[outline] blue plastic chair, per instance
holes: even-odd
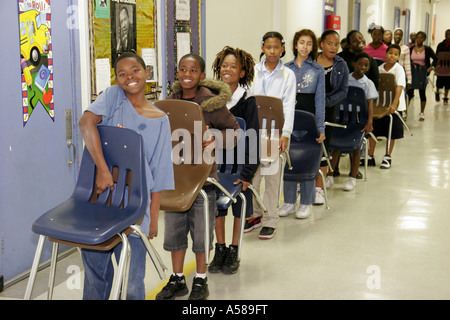
[[[218,172],[219,182],[228,192],[231,196],[231,198],[223,192],[220,192],[217,199],[217,206],[219,210],[227,210],[233,203],[232,198],[237,198],[238,196],[242,199],[241,212],[241,220],[238,253],[238,259],[240,262],[243,235],[245,224],[246,209],[248,204],[245,196],[242,190],[242,183],[235,185],[234,183],[239,177],[245,163],[245,152],[248,147],[245,136],[246,128],[246,123],[244,119],[239,117],[235,117],[242,131],[236,147],[234,148],[232,153],[233,159],[227,159],[227,154],[230,158],[230,153],[225,152],[221,153],[223,159],[223,163],[219,165]],[[248,188],[251,190],[259,206],[265,211],[267,211],[259,195],[251,183]]]
[[[108,188],[97,197],[95,184],[96,166],[86,147],[83,154],[78,179],[73,193],[69,199],[40,216],[32,225],[32,231],[40,235],[38,244],[26,292],[25,299],[30,299],[38,266],[41,256],[45,238],[53,242],[48,299],[52,298],[54,276],[56,268],[56,259],[59,243],[81,248],[108,251],[115,247],[119,242],[123,243],[118,268],[111,291],[111,299],[126,298],[128,278],[129,259],[131,254],[127,236],[132,232],[138,234],[144,243],[150,256],[162,279],[164,279],[164,267],[159,257],[139,225],[145,214],[148,203],[148,193],[145,175],[145,158],[142,135],[132,130],[118,127],[98,126],[105,161],[112,172],[115,185],[114,192]]]
[[[368,109],[367,102],[363,88],[349,86],[347,96],[336,108],[336,124],[345,125],[345,128],[340,127],[336,127],[333,132],[329,145],[331,149],[341,150],[341,153],[350,153],[355,150],[359,150],[363,145],[365,146],[364,150],[365,154],[364,160],[365,166],[365,172],[364,177],[367,181],[368,149],[368,143],[365,132],[361,132],[368,120]]]
[[[320,136],[316,123],[314,114],[301,110],[295,110],[295,114],[293,131],[291,135],[289,151],[289,156],[291,163],[291,167],[286,167],[284,171],[284,180],[289,181],[302,181],[315,180],[320,173],[323,184],[325,187],[325,178],[320,169],[320,164],[323,154],[323,145],[315,140]],[[328,203],[327,191],[324,187],[324,195],[326,207],[329,210]]]

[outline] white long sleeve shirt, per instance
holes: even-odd
[[[296,88],[296,79],[293,71],[283,65],[282,61],[280,59],[276,68],[271,72],[268,71],[265,66],[265,59],[255,66],[255,78],[250,90],[253,95],[264,95],[276,97],[281,99],[283,103],[284,123],[282,135],[289,138],[292,132],[295,112]]]

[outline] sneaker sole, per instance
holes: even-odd
[[[262,226],[262,223],[261,222],[257,224],[252,226],[251,228],[245,229],[244,228],[244,233],[247,233],[252,231],[253,230],[258,228]]]
[[[180,291],[176,293],[170,297],[165,299],[160,298],[158,299],[157,296],[155,300],[174,300],[177,297],[184,296],[188,294],[189,293],[189,289],[186,287],[185,289]]]
[[[275,230],[271,235],[262,235],[264,236],[259,235],[259,239],[264,240],[268,240],[273,238],[276,232]]]

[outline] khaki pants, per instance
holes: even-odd
[[[264,204],[267,210],[267,213],[263,215],[263,213],[256,201],[253,201],[253,217],[262,216],[262,226],[276,228],[279,220],[278,212],[279,196],[281,178],[280,171],[284,173],[284,163],[278,158],[277,162],[279,167],[278,170],[265,170],[265,166],[260,165],[253,180],[253,184],[257,192],[261,195]],[[264,179],[265,186],[263,196],[260,192],[262,179]],[[265,175],[264,173],[273,173]],[[272,166],[276,165],[275,162]]]

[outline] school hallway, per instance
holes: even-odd
[[[413,137],[405,129],[405,138],[397,142],[392,157],[392,169],[380,170],[379,165],[384,154],[385,140],[380,140],[375,151],[377,167],[368,167],[368,181],[358,180],[354,191],[346,192],[341,190],[348,178],[349,162],[347,157],[342,158],[340,168],[341,176],[336,178],[334,187],[328,191],[330,209],[326,210],[324,206],[313,206],[311,218],[299,220],[292,215],[280,219],[275,237],[270,240],[258,240],[259,228],[244,235],[241,265],[237,273],[233,275],[208,273],[210,300],[262,300],[343,299],[450,299],[450,274],[448,270],[450,263],[450,234],[447,229],[450,224],[449,204],[450,156],[450,106],[435,102],[434,94],[428,85],[427,96],[428,100],[423,123],[418,121],[420,103],[417,90],[409,109],[407,123],[413,132]],[[54,300],[77,300],[82,298],[82,271],[78,278],[73,270],[82,270],[81,256],[76,251],[58,262]],[[152,300],[164,285],[152,264],[148,261],[146,281],[147,299]],[[23,299],[28,277],[0,292],[0,299]],[[48,272],[48,267],[38,273],[32,299],[46,299]],[[159,237],[152,241],[168,268],[167,278],[171,271],[170,254],[162,249],[164,229],[163,214],[160,214]],[[190,291],[195,270],[194,255],[189,247],[187,254],[185,270],[188,286]],[[227,217],[227,235],[231,237],[232,214]],[[187,295],[178,299],[188,299]]]

